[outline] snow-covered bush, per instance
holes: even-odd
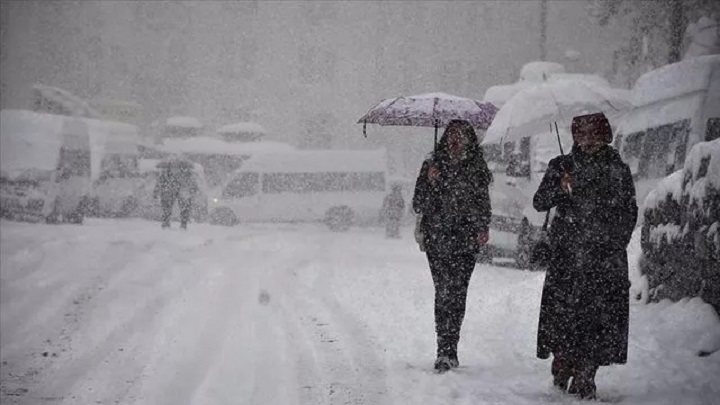
[[[644,206],[641,242],[643,256],[641,270],[648,280],[651,300],[669,298],[675,300],[685,297],[700,296],[720,311],[720,236],[718,230],[720,223],[720,139],[698,144],[692,149],[685,162],[684,168],[667,177],[648,195]]]

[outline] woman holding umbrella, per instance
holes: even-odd
[[[413,210],[422,216],[421,226],[424,244],[435,289],[435,319],[437,339],[437,357],[434,366],[440,373],[459,366],[457,351],[461,327],[465,312],[468,285],[476,262],[475,258],[480,246],[488,242],[488,226],[492,215],[488,189],[492,179],[473,128],[467,121],[454,120],[449,122],[431,158],[424,162],[417,179],[413,201]]]
[[[571,153],[551,160],[533,200],[534,209],[545,211],[556,208],[549,235],[552,253],[543,288],[537,339],[537,357],[544,359],[553,354],[551,370],[555,387],[584,398],[594,398],[596,389],[594,377],[600,366],[625,363],[627,358],[629,312],[629,294],[628,265],[626,249],[635,225],[638,211],[633,181],[629,168],[610,145],[612,134],[609,122],[603,113],[573,117],[571,128],[574,143]]]

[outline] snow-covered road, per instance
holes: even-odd
[[[534,358],[536,325],[543,274],[489,266],[478,266],[472,280],[460,351],[461,369],[444,375],[430,373],[434,357],[433,288],[423,254],[418,251],[407,228],[403,240],[385,240],[380,229],[363,229],[337,234],[315,225],[255,225],[230,228],[191,224],[190,231],[162,231],[155,222],[91,220],[84,226],[49,226],[1,222],[0,349],[2,360],[0,396],[1,404],[521,404],[580,403],[550,389],[549,362]],[[720,327],[716,314],[698,299],[681,302],[632,306],[630,359],[626,366],[602,368],[598,375],[599,395],[604,400],[633,404],[712,404],[719,397],[720,356],[696,357],[697,345],[702,335]]]

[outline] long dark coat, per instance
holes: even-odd
[[[629,286],[626,248],[636,223],[638,209],[636,203],[634,186],[630,170],[613,148],[606,146],[594,155],[585,154],[574,148],[570,155],[557,157],[551,161],[533,201],[536,210],[543,211],[556,207],[549,234],[552,254],[543,289],[538,331],[537,354],[538,358],[548,358],[551,353],[571,358],[589,360],[600,366],[626,362],[627,355],[629,312]],[[572,174],[572,192],[569,196],[561,187],[561,176],[566,171]]]
[[[480,157],[462,160],[454,164],[446,155],[438,154],[437,158],[426,160],[422,166],[416,184],[413,200],[413,208],[415,212],[422,215],[421,227],[427,252],[452,253],[476,253],[479,248],[477,240],[479,232],[487,232],[491,217],[491,207],[488,190],[491,177],[485,161]],[[428,178],[428,171],[431,164],[437,165],[440,171],[440,177],[433,185]]]

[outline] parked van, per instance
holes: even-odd
[[[87,205],[91,182],[91,151],[86,121],[78,118],[19,110],[1,110],[0,115],[0,214],[4,217],[34,221],[58,222],[63,221],[82,223]]]
[[[688,151],[696,144],[703,141],[711,141],[720,137],[720,55],[710,55],[685,60],[656,69],[641,76],[632,90],[633,109],[620,119],[616,133],[616,147],[621,153],[623,160],[629,164],[635,181],[638,201],[642,202],[648,194],[662,178],[682,168]]]
[[[92,215],[107,217],[128,217],[138,204],[136,194],[142,183],[141,174],[138,167],[139,152],[138,147],[140,142],[136,126],[113,121],[106,121],[87,119],[93,152],[92,167],[93,186],[90,211]]]
[[[387,158],[384,150],[368,151],[351,151],[324,150],[320,151],[293,151],[277,153],[262,153],[254,155],[242,164],[213,200],[210,215],[211,223],[231,225],[241,222],[325,222],[331,230],[346,231],[352,224],[367,224],[377,222],[383,199],[387,191]]]

